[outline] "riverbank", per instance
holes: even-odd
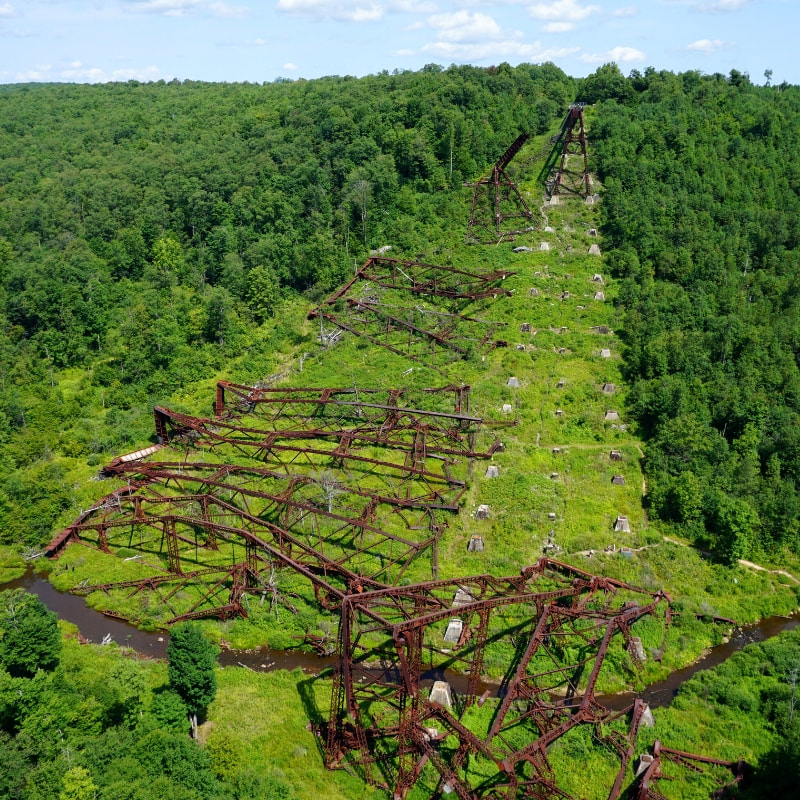
[[[36,574],[29,566],[22,576],[0,585],[0,589],[22,588],[37,595],[42,602],[62,619],[76,626],[84,641],[100,644],[103,640],[134,649],[140,655],[158,659],[165,659],[169,637],[167,633],[142,631],[129,623],[103,614],[87,605],[83,598],[56,590],[43,574]],[[671,672],[667,677],[651,684],[639,692],[624,692],[598,695],[598,700],[610,709],[624,709],[640,696],[653,707],[667,707],[685,682],[701,671],[718,666],[748,644],[765,641],[800,626],[800,611],[790,616],[772,616],[748,625],[737,627],[725,641],[704,651],[700,658]],[[256,673],[299,670],[310,677],[332,672],[336,664],[335,655],[320,656],[298,649],[276,650],[265,646],[245,649],[223,648],[219,658],[220,667],[240,667]],[[423,685],[432,685],[435,680],[447,679],[456,695],[466,691],[467,677],[456,672],[433,669],[423,673]],[[489,696],[497,697],[500,693],[500,681],[483,675],[479,693],[489,692]]]

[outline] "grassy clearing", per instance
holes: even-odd
[[[26,569],[26,565],[24,560],[21,555],[10,547],[0,547],[0,584],[15,580],[23,576]]]
[[[362,781],[343,771],[329,772],[323,765],[314,735],[307,728],[309,718],[316,721],[321,709],[327,709],[330,692],[330,682],[320,679],[311,679],[299,670],[289,672],[255,673],[244,669],[229,668],[218,670],[218,690],[216,699],[210,706],[203,736],[216,770],[231,777],[237,771],[246,767],[289,783],[299,800],[310,800],[323,797],[333,800],[376,800],[385,796],[382,792],[365,786]]]

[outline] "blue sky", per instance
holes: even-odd
[[[0,0],[0,83],[35,81],[91,82],[172,79],[264,82],[280,77],[311,78],[327,75],[364,75],[385,70],[418,69],[427,63],[484,65],[552,61],[572,76],[586,76],[604,62],[615,61],[625,73],[650,66],[677,71],[728,72],[733,68],[749,73],[754,82],[764,83],[764,70],[772,69],[772,82],[800,83],[800,59],[797,54],[800,31],[800,0],[265,0]]]

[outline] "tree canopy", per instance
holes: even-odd
[[[38,669],[51,670],[58,665],[61,648],[61,643],[56,614],[48,610],[35,595],[30,594],[21,589],[0,592],[0,665],[12,675],[29,677],[35,674]]]
[[[194,716],[202,716],[216,695],[216,678],[214,670],[219,649],[204,636],[200,627],[193,623],[183,623],[173,627],[167,651],[169,684],[184,702],[190,714]]]
[[[606,69],[604,80],[615,85],[599,94],[592,134],[596,165],[606,190],[602,207],[609,262],[625,283],[621,296],[624,309],[625,366],[633,388],[630,401],[647,442],[646,459],[652,510],[663,519],[678,524],[688,536],[732,559],[776,552],[785,547],[800,553],[800,252],[800,169],[793,155],[800,143],[800,91],[795,87],[757,87],[735,70],[728,76],[656,72],[632,73],[619,91],[619,76]]]

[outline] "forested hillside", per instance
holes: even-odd
[[[606,188],[603,207],[609,263],[623,282],[620,299],[625,309],[625,367],[633,384],[630,401],[645,437],[650,508],[661,519],[676,522],[688,537],[731,558],[774,556],[783,548],[800,553],[800,370],[800,165],[794,155],[800,143],[800,91],[795,87],[756,87],[743,75],[659,74],[651,70],[625,79],[610,72],[594,82],[593,92],[612,98],[599,103],[592,133],[597,166]]]
[[[413,257],[463,240],[466,198],[461,182],[478,178],[522,130],[537,134],[556,126],[577,84],[552,65],[489,69],[432,67],[417,73],[251,85],[180,83],[0,87],[0,532],[0,542],[46,542],[59,514],[75,502],[68,462],[98,464],[99,454],[138,443],[150,435],[149,402],[164,400],[185,385],[214,375],[237,355],[285,346],[280,328],[266,348],[257,327],[300,292],[320,293],[334,286],[373,248],[390,243],[395,253]]]

